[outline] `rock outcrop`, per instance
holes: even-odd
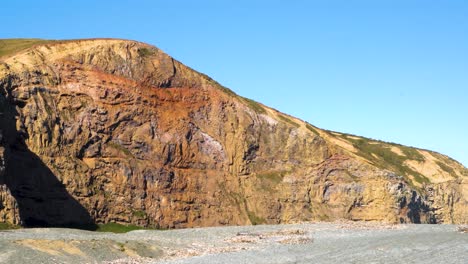
[[[177,228],[199,226],[233,225],[343,219],[407,223],[468,223],[468,170],[456,161],[437,153],[320,129],[302,121],[235,94],[206,76],[187,67],[150,45],[132,41],[108,39],[46,42],[2,57],[0,61],[0,128],[2,132],[0,165],[0,221],[22,224],[26,226],[72,226],[112,222],[164,228]]]

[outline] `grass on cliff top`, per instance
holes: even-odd
[[[141,226],[131,225],[124,225],[116,223],[109,223],[105,224],[98,224],[98,226],[96,230],[94,231],[101,232],[121,233],[125,233],[136,230],[145,230],[148,228],[139,227]]]
[[[266,110],[265,109],[261,104],[253,100],[248,98],[238,96],[250,107],[248,108],[250,108],[256,112],[256,113],[261,114],[266,114]]]
[[[359,137],[359,139],[354,138],[355,136],[342,134],[342,137],[352,143],[354,147],[359,150],[358,155],[370,161],[375,165],[381,168],[393,170],[396,173],[407,178],[407,180],[411,182],[406,176],[412,175],[415,181],[421,184],[430,182],[428,178],[404,164],[408,160],[423,161],[425,160],[423,155],[417,151],[417,149],[391,143],[386,143],[365,138]],[[402,151],[405,156],[400,155],[391,150],[388,145],[397,147]]]
[[[313,126],[308,123],[306,123],[306,128],[313,133],[317,135],[321,135],[320,134]]]
[[[0,39],[0,57],[1,57],[13,54],[22,50],[24,50],[38,44],[42,44],[48,42],[50,42],[50,40],[37,39]]]
[[[301,127],[299,126],[301,125],[297,123],[291,119],[291,118],[281,114],[278,115],[278,116],[282,121],[287,123],[297,128]]]
[[[456,177],[457,175],[454,170],[454,169],[447,165],[439,161],[436,161],[436,164],[443,170],[449,174]]]

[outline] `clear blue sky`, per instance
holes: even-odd
[[[228,0],[106,1],[77,0],[65,1],[11,1],[2,1],[2,24],[0,31],[0,38],[31,37],[55,39],[109,37],[132,39],[154,44],[185,64],[212,77],[241,95],[254,99],[279,110],[303,119],[319,127],[434,150],[449,155],[468,166],[468,1],[394,0],[343,1],[325,0],[275,0],[262,1]]]

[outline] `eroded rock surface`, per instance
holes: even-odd
[[[344,219],[401,223],[468,223],[468,171],[462,165],[441,154],[324,130],[234,94],[206,76],[190,69],[154,47],[134,41],[99,39],[45,43],[2,58],[0,64],[0,120],[2,135],[0,150],[0,221],[31,226],[86,225],[111,222],[163,228],[270,223],[286,223],[299,221]]]

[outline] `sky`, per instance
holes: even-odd
[[[237,93],[309,122],[318,127],[436,151],[450,156],[468,167],[468,1],[464,0],[367,0],[267,0],[201,0],[105,1],[84,0],[52,1],[10,1],[2,1],[2,25],[0,29],[0,38],[29,38],[66,39],[108,37],[138,40],[155,45],[186,65],[206,74]]]

